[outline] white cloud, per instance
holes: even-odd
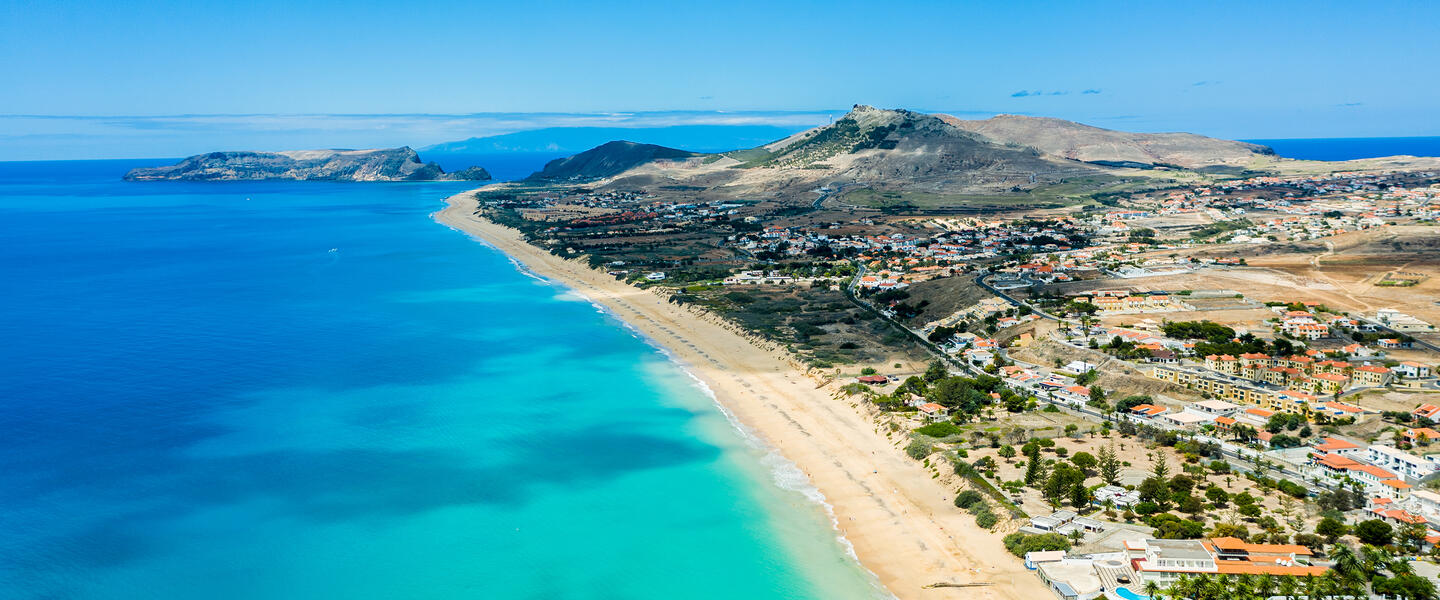
[[[216,150],[277,150],[311,148],[422,146],[449,141],[548,127],[658,127],[682,125],[753,125],[808,126],[826,123],[844,111],[742,112],[710,111],[677,111],[671,112],[563,113],[484,113],[457,115],[411,114],[341,115],[323,114],[183,115],[153,116],[84,116],[0,115],[0,160],[94,159],[99,158],[178,157]]]

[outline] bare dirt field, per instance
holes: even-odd
[[[1353,403],[1364,408],[1382,411],[1401,411],[1408,412],[1423,404],[1440,404],[1440,390],[1433,389],[1427,390],[1375,390],[1347,397],[1346,401]]]
[[[1440,280],[1440,229],[1429,226],[1405,225],[1384,227],[1334,236],[1321,240],[1259,246],[1243,245],[1202,246],[1177,252],[1189,256],[1245,257],[1248,267],[1205,269],[1185,275],[1155,277],[1123,281],[1128,286],[1148,286],[1152,289],[1233,289],[1255,300],[1304,300],[1322,302],[1332,307],[1355,312],[1373,313],[1377,308],[1393,308],[1431,322],[1440,322]],[[1389,272],[1415,273],[1423,279],[1418,285],[1406,287],[1388,287],[1375,285]]]
[[[1207,320],[1228,325],[1238,329],[1243,328],[1258,335],[1268,334],[1272,327],[1264,321],[1276,317],[1275,313],[1265,308],[1251,308],[1249,309],[1219,310],[1204,310],[1132,315],[1101,315],[1101,323],[1107,326],[1132,326],[1144,319],[1150,319],[1156,321],[1200,321]]]

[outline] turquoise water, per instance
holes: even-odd
[[[468,184],[122,183],[117,177],[136,163],[104,162],[0,164],[0,441],[0,597],[98,599],[369,598],[874,598],[879,592],[853,561],[799,474],[742,435],[687,374],[611,318],[561,288],[521,273],[502,255],[430,220],[443,198]]]

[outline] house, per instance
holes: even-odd
[[[1155,349],[1150,351],[1150,356],[1147,360],[1152,363],[1165,364],[1177,364],[1179,360],[1175,352],[1168,349]]]
[[[1030,518],[1030,528],[1042,532],[1052,532],[1067,535],[1074,531],[1080,531],[1085,533],[1100,532],[1105,531],[1105,524],[1090,518],[1078,516],[1075,512],[1067,510],[1061,510],[1046,516],[1039,516]]]
[[[1027,552],[1024,558],[1026,568],[1032,570],[1036,570],[1041,564],[1064,561],[1066,552],[1062,550],[1056,550],[1054,551],[1035,551]]]
[[[1428,490],[1419,489],[1413,491],[1410,495],[1406,505],[1416,512],[1440,523],[1440,493],[1433,492]]]
[[[1209,415],[1193,412],[1187,410],[1183,412],[1163,414],[1157,420],[1165,423],[1174,427],[1192,430],[1205,423],[1209,423],[1214,419],[1214,415]]]
[[[1385,508],[1377,507],[1373,508],[1369,511],[1381,520],[1400,526],[1415,524],[1425,525],[1427,522],[1425,518],[1402,509],[1394,508]]]
[[[889,383],[889,377],[882,375],[866,375],[856,378],[859,383],[874,385],[884,385]]]
[[[919,411],[927,420],[934,421],[945,420],[948,416],[948,409],[936,403],[923,403],[917,407]]]
[[[1268,355],[1261,353],[1245,353],[1238,356],[1242,367],[1256,366],[1271,367],[1272,358]]]
[[[1415,417],[1428,419],[1433,422],[1440,422],[1440,405],[1424,404],[1412,411],[1411,415]]]
[[[1377,354],[1372,350],[1359,343],[1354,343],[1342,347],[1342,351],[1348,356],[1356,358],[1368,358],[1373,357]]]
[[[1411,345],[1407,342],[1403,342],[1397,338],[1385,338],[1377,340],[1377,347],[1388,349],[1394,349],[1407,348]]]
[[[1074,360],[1064,366],[1060,370],[1076,374],[1080,374],[1097,369],[1098,365],[1079,360]]]
[[[1431,428],[1412,428],[1403,432],[1402,435],[1406,442],[1416,445],[1424,446],[1434,442],[1440,441],[1440,433]]]
[[[1240,374],[1240,364],[1238,359],[1234,356],[1226,354],[1227,355],[1207,355],[1205,358],[1205,367],[1210,370],[1232,375]]]
[[[1350,382],[1350,378],[1342,374],[1332,373],[1316,373],[1310,377],[1311,385],[1311,389],[1316,393],[1332,394],[1344,390]]]
[[[1238,410],[1239,406],[1235,404],[1221,400],[1206,400],[1190,404],[1188,408],[1193,411],[1209,415],[1222,416],[1232,414]]]
[[[1314,413],[1318,415],[1322,414],[1331,418],[1351,418],[1357,423],[1362,423],[1369,420],[1380,412],[1363,408],[1349,403],[1334,401],[1327,401],[1313,406]]]
[[[1401,363],[1391,370],[1402,375],[1407,378],[1425,378],[1431,376],[1431,367],[1423,364],[1411,361],[1407,361]]]
[[[977,347],[965,350],[963,353],[969,363],[974,366],[982,366],[987,365],[993,362],[994,355],[991,351],[983,349]]]
[[[1336,437],[1327,437],[1321,442],[1313,446],[1313,455],[1321,456],[1328,455],[1335,455],[1353,459],[1365,453],[1365,448],[1352,442]]]
[[[1298,339],[1302,339],[1314,341],[1329,335],[1329,330],[1326,325],[1314,323],[1303,323],[1291,324],[1287,322],[1286,325],[1290,325],[1288,332],[1292,336]]]
[[[1089,401],[1089,388],[1077,385],[1070,385],[1054,393],[1057,398],[1072,403],[1083,404]]]
[[[1233,415],[1236,420],[1236,425],[1245,425],[1257,429],[1263,429],[1268,423],[1270,417],[1274,415],[1276,411],[1255,407],[1251,407]]]
[[[1030,526],[1035,529],[1048,532],[1055,531],[1060,527],[1070,522],[1078,516],[1074,511],[1062,510],[1054,512],[1050,515],[1031,517],[1030,522]]]
[[[1159,415],[1168,411],[1165,407],[1148,404],[1142,404],[1130,408],[1130,417],[1139,422],[1147,422]]]
[[[666,279],[666,272],[653,272],[645,275],[645,279],[649,281],[661,281]]]
[[[1138,491],[1128,490],[1123,487],[1112,485],[1105,485],[1093,491],[1093,504],[1104,506],[1108,502],[1119,508],[1128,508],[1140,502]],[[1437,511],[1440,511],[1440,505],[1437,505]]]
[[[1352,377],[1356,385],[1370,387],[1379,387],[1384,385],[1389,382],[1391,375],[1391,370],[1385,367],[1376,365],[1361,365],[1353,369],[1352,373]]]
[[[1318,453],[1312,452],[1310,456],[1310,462],[1317,470],[1334,478],[1348,477],[1351,470],[1357,468],[1363,464],[1351,457],[1342,455],[1338,453]]]

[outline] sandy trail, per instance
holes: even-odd
[[[804,471],[832,506],[841,531],[852,544],[858,557],[891,593],[902,599],[969,598],[1044,600],[1053,596],[1046,586],[1003,549],[999,536],[975,526],[973,518],[952,506],[954,491],[939,484],[926,469],[889,443],[871,420],[830,386],[821,386],[803,373],[783,352],[752,341],[734,326],[712,316],[696,314],[577,262],[561,259],[524,242],[518,232],[474,216],[476,201],[470,191],[447,199],[448,207],[435,215],[436,220],[486,241],[539,274],[563,283],[602,305],[666,349],[712,389],[719,400],[735,417]],[[958,583],[987,582],[988,587],[924,589],[926,585],[940,582]]]

